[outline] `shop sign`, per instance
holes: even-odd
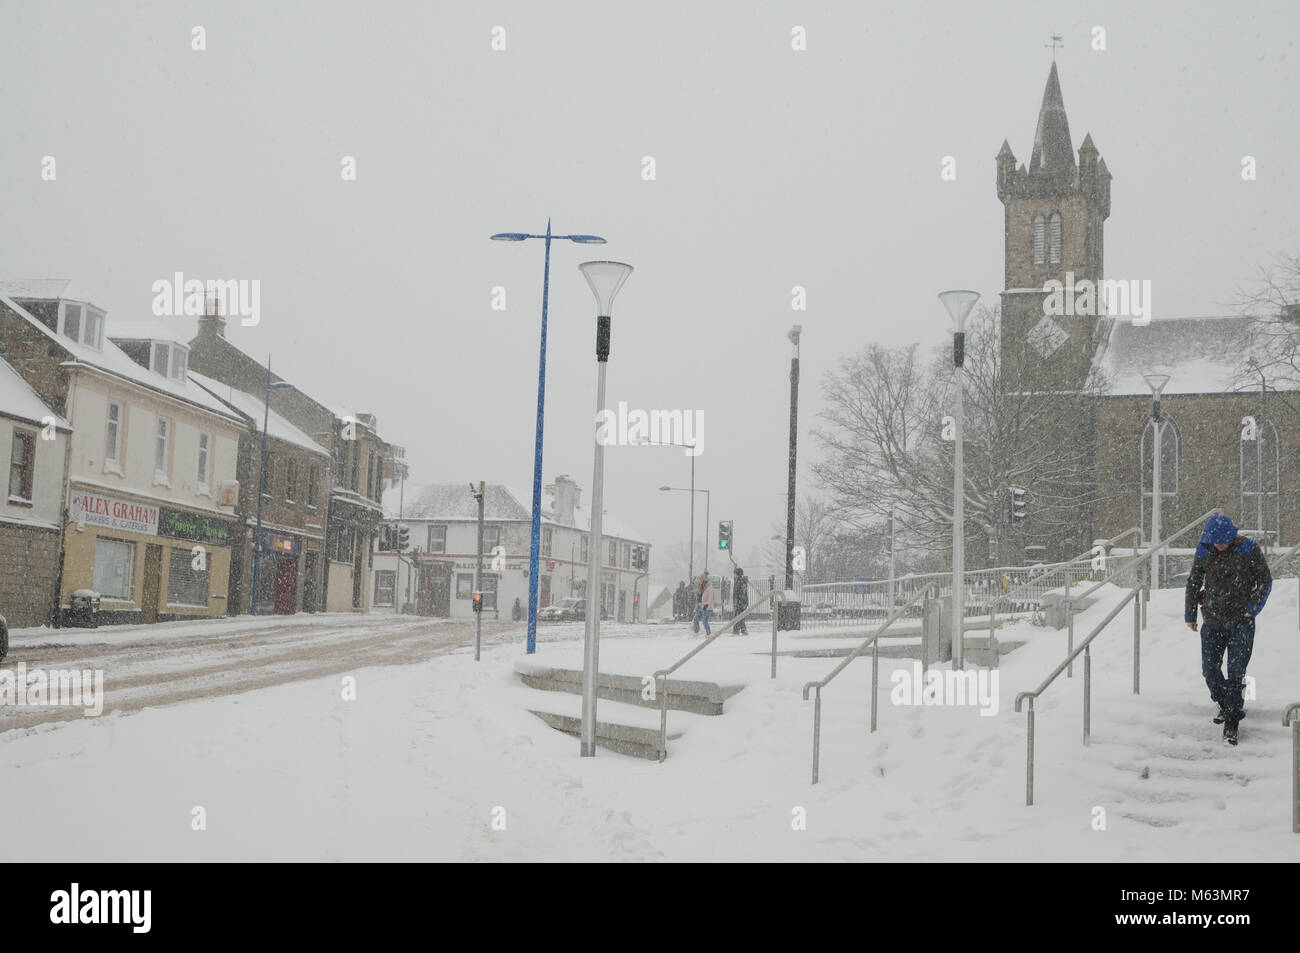
[[[196,512],[161,507],[158,512],[157,527],[157,534],[213,546],[229,546],[234,535],[236,523]]]
[[[71,520],[79,524],[83,523],[121,531],[157,536],[159,530],[160,508],[144,504],[127,501],[74,487],[71,494],[70,507]]]

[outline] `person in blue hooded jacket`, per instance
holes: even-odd
[[[1188,579],[1185,597],[1185,622],[1196,632],[1198,610],[1205,620],[1201,626],[1202,669],[1211,697],[1220,707],[1214,723],[1222,723],[1224,741],[1237,744],[1238,723],[1243,716],[1243,681],[1253,649],[1255,619],[1264,607],[1271,589],[1272,577],[1263,553],[1253,539],[1239,535],[1236,527],[1227,515],[1215,515],[1208,520],[1202,534]],[[1222,673],[1225,653],[1227,657],[1227,677]]]

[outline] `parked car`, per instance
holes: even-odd
[[[553,605],[538,609],[538,620],[552,622],[577,621],[585,621],[586,605],[586,600],[582,598],[563,598]],[[601,611],[601,620],[606,620],[610,617],[606,610]]]

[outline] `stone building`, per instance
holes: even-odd
[[[1004,289],[1001,294],[1002,362],[1035,388],[1080,394],[1071,419],[1059,427],[1063,439],[1071,441],[1091,478],[1074,532],[1047,534],[1034,524],[1035,496],[1050,497],[1051,486],[1030,487],[1026,520],[1017,527],[1018,558],[1031,546],[1049,558],[1066,558],[1136,525],[1151,540],[1155,428],[1148,374],[1168,374],[1161,404],[1161,539],[1214,506],[1223,508],[1238,524],[1274,543],[1300,543],[1300,471],[1287,465],[1300,451],[1300,402],[1294,384],[1251,374],[1252,325],[1278,316],[1165,317],[1140,312],[1138,275],[1109,279],[1104,268],[1104,225],[1111,211],[1111,175],[1089,133],[1074,153],[1056,64],[1048,75],[1028,167],[1018,163],[1006,140],[996,157],[996,194],[1004,206]],[[1084,393],[1089,377],[1103,382],[1101,392]],[[1287,316],[1300,342],[1300,313]],[[1049,283],[1061,283],[1067,314],[1059,314],[1062,298]]]
[[[13,368],[0,359],[0,452],[8,447],[6,499],[0,509],[0,614],[12,628],[50,624],[56,612],[64,521],[63,510],[70,428],[66,420],[49,407]]]

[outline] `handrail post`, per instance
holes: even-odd
[[[661,763],[666,760],[667,750],[667,675],[662,675],[659,686],[660,694],[661,720],[660,731],[660,755],[659,759]]]
[[[814,712],[813,750],[812,757],[812,783],[817,784],[818,778],[821,710],[821,688],[817,687],[815,695]]]
[[[878,688],[879,654],[879,639],[873,642],[872,661],[871,717],[871,732],[876,732],[877,726]]]
[[[1292,832],[1300,834],[1300,703],[1291,703],[1283,712],[1283,727],[1289,725],[1292,730],[1292,754],[1293,758],[1292,771]]]
[[[1026,790],[1026,806],[1033,806],[1034,781],[1035,729],[1035,720],[1034,697],[1030,696],[1028,701],[1027,722],[1027,763]]]
[[[770,593],[772,614],[771,672],[771,678],[775,680],[777,672],[778,626],[778,602],[783,601],[783,597],[778,597],[777,592],[774,588]]]
[[[1091,670],[1090,644],[1084,648],[1083,703],[1083,743],[1087,746],[1090,742],[1090,704]]]
[[[1132,597],[1134,601],[1133,648],[1133,695],[1140,694],[1140,644],[1141,622],[1141,605],[1140,590],[1134,589]]]
[[[1072,656],[1074,649],[1074,636],[1075,632],[1074,623],[1074,619],[1073,600],[1067,596],[1065,607],[1068,621],[1067,626],[1068,630],[1067,639],[1067,657]],[[1067,664],[1067,678],[1072,678],[1073,671],[1072,660]]]

